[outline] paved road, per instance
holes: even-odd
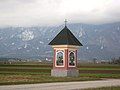
[[[93,88],[99,87],[110,86],[120,86],[120,79],[106,79],[108,80],[103,80],[93,81],[89,81],[75,82],[68,82],[54,83],[50,83],[38,84],[34,84],[20,85],[12,85],[4,86],[0,86],[0,90],[71,90],[78,89]]]

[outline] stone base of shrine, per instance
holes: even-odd
[[[75,69],[64,70],[60,69],[52,69],[51,72],[51,76],[60,77],[75,77],[79,76],[79,70]]]

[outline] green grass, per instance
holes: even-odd
[[[106,78],[120,78],[120,66],[116,65],[115,66],[113,65],[105,65],[107,66],[103,65],[79,65],[78,68],[80,70],[80,74],[79,77],[54,77],[50,76],[50,74],[52,66],[51,64],[13,64],[11,65],[7,64],[5,65],[1,64],[0,67],[0,85],[6,85],[17,84],[21,84],[38,83],[42,83],[59,82],[63,82],[78,81],[95,80]]]
[[[99,74],[89,73],[82,73],[81,72],[80,77],[85,77],[98,78],[120,78],[120,74],[107,74],[99,73],[101,74],[97,73]]]
[[[84,68],[79,68],[79,70],[120,70],[120,68],[108,68],[110,67],[104,68],[94,68],[96,67],[92,68],[86,68],[82,67]]]
[[[21,72],[15,73],[9,73],[11,72],[7,73],[6,72],[1,74],[0,75],[0,85],[6,85],[10,84],[8,85],[13,84],[22,84],[27,83],[25,84],[34,83],[42,83],[57,82],[62,82],[77,81],[81,81],[92,80],[96,80],[97,78],[82,77],[54,77],[50,76],[50,73],[19,73]]]
[[[79,89],[82,90],[120,90],[120,86],[113,86],[111,87],[107,87],[95,88],[83,89]]]

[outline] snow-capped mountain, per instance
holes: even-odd
[[[53,51],[51,47],[48,44],[64,27],[63,25],[56,27],[12,27],[0,28],[0,57],[4,57],[21,58],[52,58]],[[95,58],[100,59],[110,59],[114,57],[120,57],[120,23],[118,22],[119,23],[114,23],[98,25],[85,24],[77,23],[73,24],[69,24],[67,25],[68,27],[83,45],[83,47],[80,47],[79,51],[78,52],[79,55],[78,55],[80,59],[91,59]]]

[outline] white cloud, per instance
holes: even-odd
[[[38,25],[49,25],[62,24],[64,20],[64,19],[68,19],[70,23],[74,22],[87,23],[94,23],[94,24],[110,22],[120,21],[120,9],[119,11],[120,5],[120,0],[0,0],[0,26],[13,25],[23,26]]]

